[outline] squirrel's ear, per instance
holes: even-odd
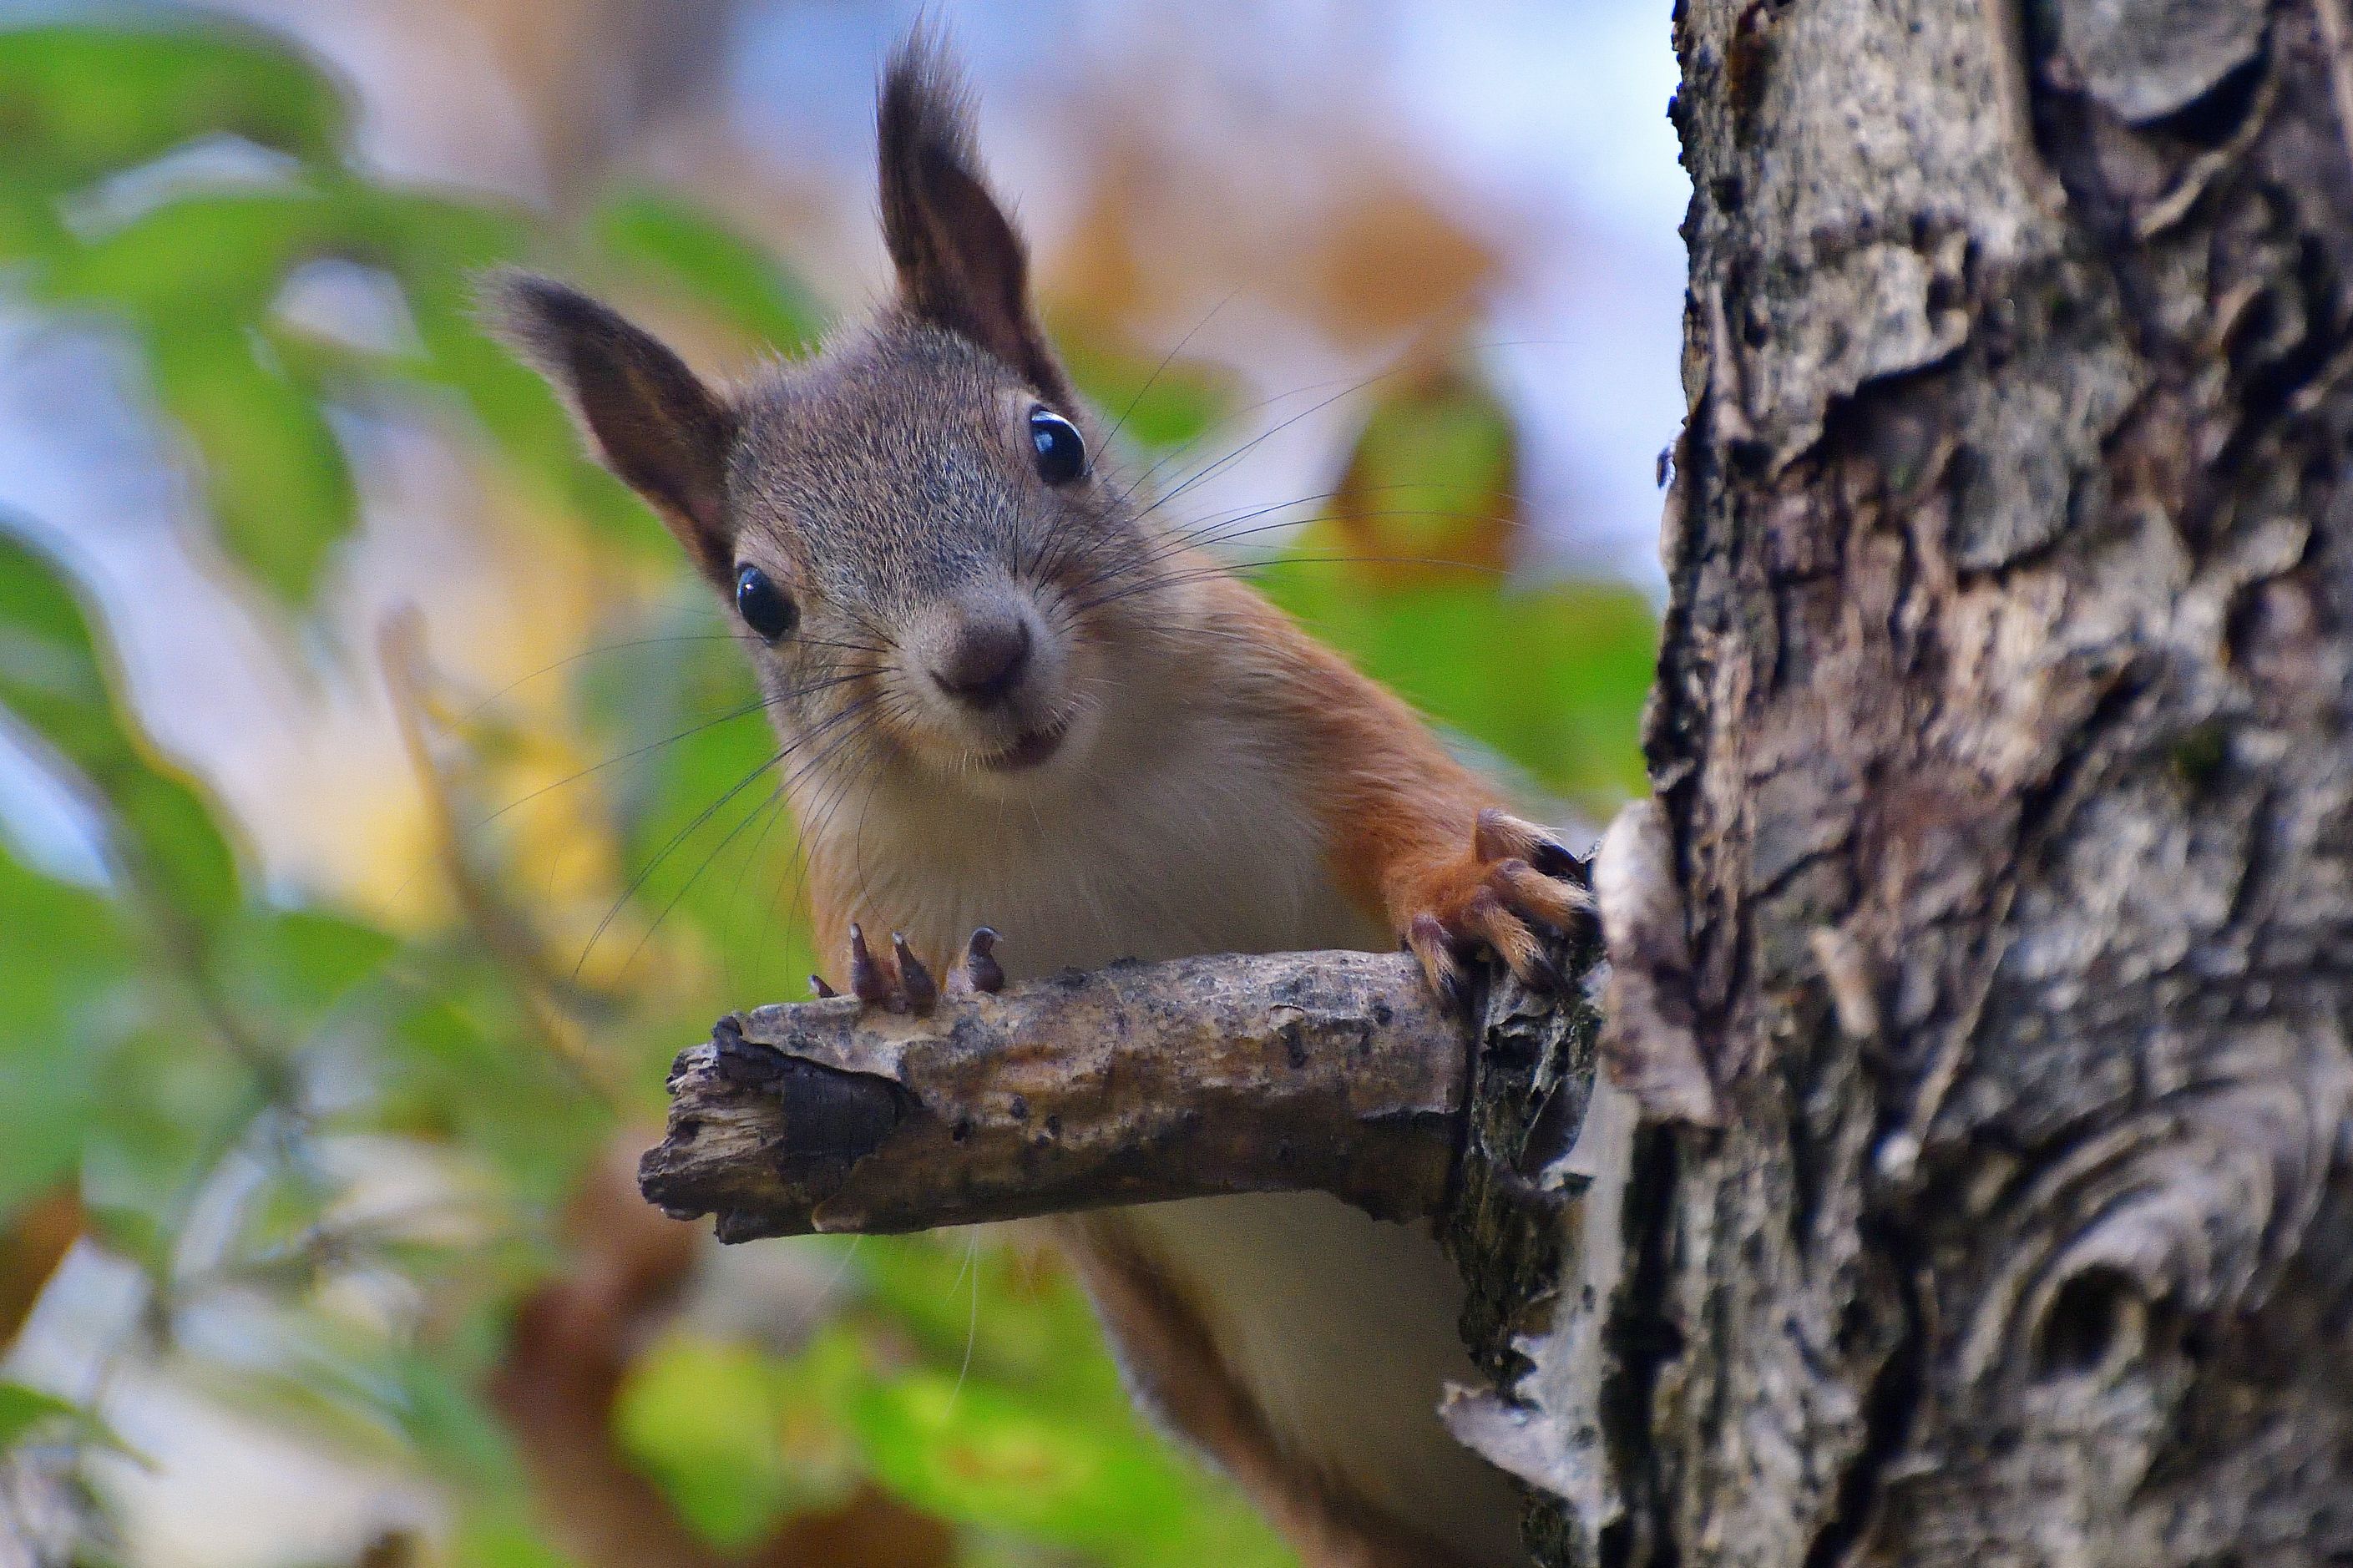
[[[609,468],[654,506],[704,573],[723,584],[733,574],[733,541],[725,509],[725,468],[737,430],[735,415],[667,346],[607,307],[562,284],[526,273],[501,272],[485,279],[480,291],[485,324],[547,378],[569,404]]]
[[[1026,249],[1018,233],[989,191],[978,167],[963,85],[937,43],[919,31],[900,46],[886,68],[878,100],[881,208],[884,237],[897,272],[901,305],[913,315],[959,333],[1000,358],[1052,401],[1069,404],[1068,384],[1029,307]]]

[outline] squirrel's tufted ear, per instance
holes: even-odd
[[[885,69],[877,109],[881,220],[887,247],[897,270],[901,305],[911,314],[959,333],[1009,364],[1050,400],[1069,405],[1068,384],[1029,309],[1024,241],[987,186],[974,149],[966,96],[955,70],[936,41],[920,30],[901,45]]]
[[[481,313],[486,326],[543,374],[567,401],[609,468],[652,504],[705,574],[723,585],[733,577],[733,537],[725,509],[726,466],[738,430],[734,414],[666,345],[596,300],[547,279],[509,270],[491,275],[480,286]]]

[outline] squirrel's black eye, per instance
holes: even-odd
[[[735,584],[735,603],[744,623],[763,639],[773,642],[791,632],[798,616],[792,600],[756,566],[746,564],[739,567]]]
[[[1086,469],[1087,455],[1081,433],[1069,420],[1040,405],[1032,409],[1029,416],[1029,429],[1035,451],[1037,468],[1041,479],[1050,485],[1064,485],[1081,477]]]

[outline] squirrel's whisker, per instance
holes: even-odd
[[[682,900],[703,872],[755,816],[780,801],[787,801],[791,785],[846,744],[861,737],[864,726],[853,726],[848,732],[832,740],[818,754],[803,761],[799,767],[778,783],[766,800],[757,806],[723,837],[672,895],[641,935],[621,966],[626,970],[678,903]],[[685,831],[690,834],[751,781],[747,780],[732,788],[708,811]],[[647,868],[645,875],[649,877],[665,857],[679,845],[674,839]],[[791,753],[802,741],[788,746],[762,766],[762,772]],[[835,716],[836,721],[849,716],[849,709]],[[633,884],[630,893],[624,895],[624,901],[635,893],[638,884]],[[814,739],[816,731],[802,740]]]
[[[862,672],[854,672],[794,689],[776,698],[763,697],[665,737],[625,751],[533,790],[500,807],[472,825],[469,831],[480,831],[523,805],[596,773],[677,743],[727,722],[860,679]]]
[[[1507,574],[1502,568],[1447,558],[1363,554],[1357,555],[1282,555],[1240,563],[1245,570],[1293,565],[1392,564],[1469,572],[1500,578]],[[1193,582],[1210,580],[1233,575],[1234,567],[1227,563],[1212,563],[1166,574],[1102,595],[1077,606],[1082,612],[1092,612],[1137,595]]]
[[[669,855],[769,769],[832,727],[853,717],[875,700],[871,695],[851,703],[765,759],[673,835],[636,876],[594,929],[572,973],[576,981],[597,941]]]
[[[1326,497],[1311,497],[1253,510],[1175,536],[1162,547],[1146,551],[1096,572],[1068,586],[1071,595],[1080,595],[1097,584],[1180,556],[1190,551],[1208,551],[1239,539],[1284,529],[1303,529],[1317,523],[1349,519],[1435,518],[1459,521],[1493,523],[1505,521],[1494,515],[1435,509],[1398,509],[1323,513],[1304,518],[1285,518],[1247,528],[1237,528],[1230,525]]]

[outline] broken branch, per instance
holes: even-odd
[[[925,1016],[879,1011],[850,997],[763,1007],[720,1020],[710,1041],[681,1053],[673,1068],[668,1136],[640,1164],[644,1195],[679,1218],[714,1214],[722,1240],[816,1232],[892,1232],[1225,1193],[1317,1188],[1392,1220],[1430,1215],[1443,1205],[1461,1136],[1472,1034],[1430,994],[1408,955],[1323,952],[1119,963],[1093,973],[1071,972],[990,994],[951,995]]]

